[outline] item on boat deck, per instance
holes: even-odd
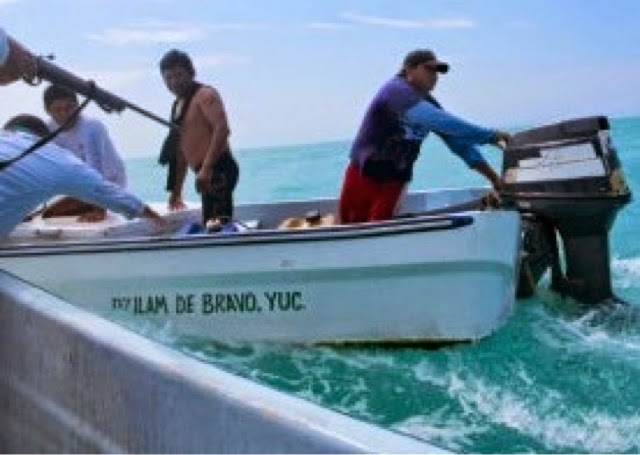
[[[226,217],[212,218],[206,224],[205,229],[206,233],[211,234],[220,233],[224,234],[233,233],[244,232],[257,229],[259,223],[256,221],[243,222],[235,220],[230,220]]]
[[[286,219],[279,225],[279,229],[305,229],[336,225],[335,214],[329,213],[323,215],[317,210],[312,210],[307,212],[304,217],[291,217]]]
[[[175,234],[176,237],[178,237],[197,234],[201,234],[205,232],[201,224],[196,222],[189,221],[182,226]]]
[[[228,225],[232,221],[227,217],[215,217],[217,218],[212,218],[207,221],[205,225],[205,229],[207,233],[217,233],[222,231],[223,227]]]

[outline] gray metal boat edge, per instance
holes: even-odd
[[[0,452],[29,453],[47,452],[234,453],[445,453],[442,449],[419,440],[360,421],[225,372],[156,343],[99,317],[71,305],[0,270]]]

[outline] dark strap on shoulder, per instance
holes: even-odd
[[[4,161],[0,161],[0,171],[4,170],[12,164],[22,159],[43,146],[50,142],[58,136],[60,132],[69,127],[77,118],[81,112],[91,100],[91,98],[87,97],[80,106],[79,105],[63,125],[59,126],[57,129],[42,137],[28,148],[16,156],[10,159]]]
[[[166,185],[166,190],[171,191],[174,187],[176,182],[177,164],[177,156],[180,140],[180,130],[176,128],[170,130],[162,145],[158,161],[162,165],[168,165],[168,171]],[[178,113],[178,104],[180,100],[176,99],[172,105],[171,114],[171,120],[176,126],[180,127],[194,97],[197,92],[203,85],[195,81],[184,98],[180,111]]]

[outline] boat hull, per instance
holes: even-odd
[[[465,212],[454,216],[416,217],[382,223],[314,229],[294,232],[270,230],[227,236],[196,236],[185,238],[119,239],[69,244],[63,248],[55,245],[8,246],[0,250],[0,267],[74,304],[115,319],[140,320],[179,335],[203,337],[221,341],[253,341],[303,343],[421,343],[475,340],[490,334],[506,321],[513,309],[518,271],[520,219],[516,211]]]

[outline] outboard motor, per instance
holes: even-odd
[[[631,200],[631,193],[626,183],[618,156],[609,136],[609,123],[607,117],[586,117],[531,129],[516,134],[504,153],[503,172],[505,187],[500,196],[505,204],[514,205],[522,213],[524,257],[521,269],[519,296],[530,295],[547,267],[552,267],[551,285],[552,289],[586,303],[596,303],[607,299],[618,300],[612,292],[608,235],[618,211]],[[560,234],[563,246],[565,271],[562,270],[556,232]]]

